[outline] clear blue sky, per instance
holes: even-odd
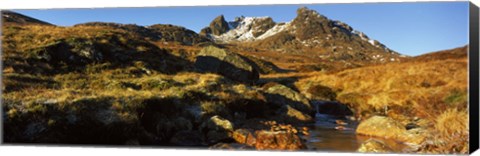
[[[39,10],[13,10],[20,13],[61,26],[69,26],[80,23],[97,21],[144,25],[161,24],[170,24],[179,25],[198,32],[210,23],[212,19],[221,14],[225,15],[227,21],[232,20],[238,16],[270,16],[277,22],[286,22],[292,20],[296,15],[296,9],[301,6],[306,6],[317,11],[331,19],[343,21],[354,28],[367,34],[370,38],[378,40],[390,48],[403,54],[414,56],[423,53],[459,47],[468,44],[468,2],[424,2],[420,3],[368,3],[344,4],[287,5],[272,5],[238,6],[165,7],[147,8],[107,8],[85,9],[61,9]]]

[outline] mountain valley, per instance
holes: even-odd
[[[467,75],[468,45],[461,47],[415,56],[403,55],[345,23],[327,18],[314,10],[302,7],[297,10],[295,19],[288,22],[276,22],[270,17],[238,17],[232,21],[227,21],[223,15],[217,17],[198,33],[181,26],[166,24],[158,24],[147,26],[101,22],[80,23],[73,26],[58,26],[10,11],[2,11],[2,106],[4,142],[10,144],[18,143],[137,146],[196,147],[216,149],[294,150],[308,150],[305,138],[312,133],[312,126],[318,119],[319,110],[335,117],[335,130],[341,131],[347,129],[346,123],[358,123],[358,127],[349,130],[357,135],[394,140],[408,146],[407,153],[468,153],[468,84]],[[360,144],[358,152],[394,152],[387,143],[373,143],[372,139]],[[388,126],[388,133],[378,130]]]

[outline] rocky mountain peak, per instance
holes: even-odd
[[[293,21],[292,20],[292,24],[295,26],[296,30],[297,28],[296,35],[301,40],[309,39],[310,38],[323,34],[331,33],[331,24],[330,20],[326,17],[320,14],[316,11],[315,10],[311,10],[305,7],[304,7],[297,9],[297,15]]]
[[[225,20],[224,16],[223,15],[219,15],[221,16],[218,16],[210,23],[209,27],[205,28],[201,30],[200,34],[204,35],[211,34],[216,35],[220,35],[226,32],[230,29],[229,26],[229,25]]]
[[[302,8],[297,9],[297,17],[295,18],[305,18],[322,19],[327,20],[327,17],[324,16],[318,13],[317,11],[309,9],[310,8],[304,7],[300,7]]]

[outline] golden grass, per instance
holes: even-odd
[[[434,129],[431,130],[433,135],[431,137],[431,142],[427,143],[422,150],[422,152],[435,153],[439,154],[450,153],[460,153],[464,154],[468,153],[469,149],[469,127],[468,129],[469,118],[467,110],[448,109],[436,118],[434,125]]]
[[[357,117],[365,119],[372,115],[386,115],[404,124],[411,122],[415,117],[423,119],[421,125],[425,126],[429,130],[426,134],[432,144],[427,143],[423,144],[423,152],[430,153],[464,153],[468,152],[468,133],[467,92],[468,88],[467,73],[467,58],[450,59],[421,62],[392,63],[380,66],[372,66],[352,69],[330,74],[324,73],[302,79],[295,84],[302,93],[307,94],[310,87],[319,84],[329,87],[337,91],[337,100],[350,106],[355,112]]]
[[[108,29],[104,27],[96,26],[88,26],[66,27],[47,26],[35,25],[27,25],[29,26],[15,27],[2,27],[3,31],[2,48],[6,51],[24,51],[39,46],[48,44],[53,42],[56,40],[64,38],[69,38],[73,36],[78,37],[90,39],[106,35],[120,34],[120,36],[124,36],[123,40],[128,37],[134,37],[126,32],[122,30],[118,29]],[[122,41],[122,39],[119,40]]]
[[[185,72],[172,75],[162,74],[146,75],[139,77],[135,77],[115,75],[115,77],[110,73],[113,71],[103,71],[98,73],[92,74],[76,73],[60,74],[53,77],[43,76],[35,76],[41,79],[46,79],[61,84],[56,88],[48,88],[47,85],[41,85],[34,87],[20,87],[16,90],[5,93],[1,96],[5,99],[16,101],[22,101],[27,103],[31,102],[35,103],[49,100],[53,100],[59,103],[73,101],[77,99],[82,99],[88,97],[110,97],[115,98],[136,97],[140,98],[161,97],[176,97],[180,99],[188,92],[200,92],[221,98],[232,93],[239,95],[253,90],[241,84],[237,85],[219,75],[213,74],[205,74]],[[12,85],[11,78],[7,76],[2,80],[9,82],[7,85]]]
[[[455,138],[457,137],[468,136],[468,113],[465,111],[460,111],[456,109],[448,109],[439,116],[436,118],[435,129],[439,132],[438,135],[445,137]]]
[[[375,66],[353,69],[331,74],[323,74],[300,80],[296,85],[299,90],[305,93],[311,85],[318,83],[336,90],[342,90],[338,94],[338,100],[349,104],[359,111],[363,109],[367,110],[371,108],[380,109],[391,106],[407,106],[424,105],[427,103],[419,103],[423,99],[427,99],[433,97],[437,97],[441,99],[453,90],[458,90],[463,91],[467,89],[467,64],[466,60],[448,60],[444,61],[437,61],[413,63],[401,63],[389,64],[382,66]]]

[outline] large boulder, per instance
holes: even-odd
[[[309,115],[305,113],[303,113],[288,105],[284,105],[278,112],[278,116],[279,116],[281,121],[283,121],[287,123],[303,123],[312,122],[313,120],[313,118]]]
[[[259,78],[259,74],[257,70],[240,56],[234,53],[226,51],[226,50],[212,46],[209,46],[202,49],[196,57],[195,68],[201,72],[207,72],[216,73],[224,76],[230,79],[241,82],[248,83],[252,83],[256,82]]]
[[[216,115],[205,121],[200,127],[201,132],[205,134],[206,135],[206,139],[208,143],[217,143],[221,141],[229,139],[232,137],[233,130],[233,124],[229,121],[217,115]]]
[[[304,149],[307,147],[306,146],[302,141],[299,136],[293,133],[284,131],[268,131],[262,130],[256,132],[256,136],[257,140],[255,146],[256,150],[299,150]]]
[[[238,129],[234,131],[233,135],[233,139],[237,142],[243,144],[245,144],[251,146],[255,146],[256,142],[256,139],[254,135],[251,130],[245,129]]]
[[[307,114],[311,114],[314,110],[310,104],[309,100],[304,96],[298,92],[288,87],[281,84],[275,83],[268,83],[263,86],[263,89],[266,94],[267,101],[276,105],[280,107],[281,109],[284,105],[288,105],[297,110]]]
[[[362,135],[378,137],[389,139],[393,139],[410,145],[418,145],[425,141],[426,137],[422,131],[416,129],[408,130],[407,131],[406,127],[399,122],[391,118],[383,116],[373,116],[361,122],[356,129],[356,133]]]

